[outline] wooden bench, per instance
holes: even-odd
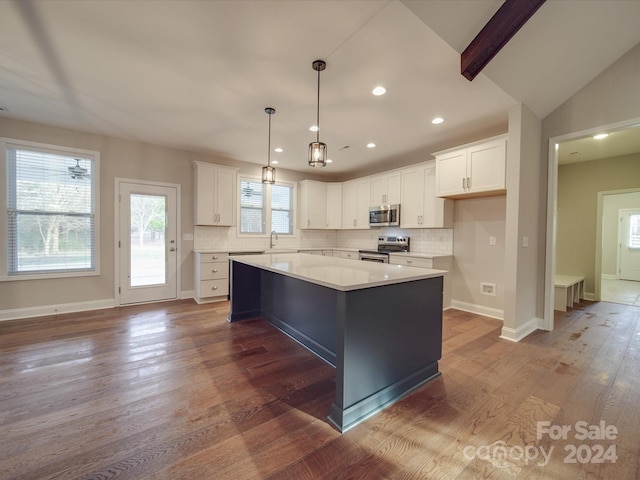
[[[584,298],[584,277],[580,276],[570,275],[556,274],[554,284],[554,310],[566,311],[568,307],[573,307],[573,304],[578,302]]]

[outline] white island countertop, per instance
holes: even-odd
[[[348,291],[407,282],[443,276],[447,272],[443,270],[429,269],[365,261],[357,261],[335,257],[293,253],[237,256],[230,258],[234,261],[257,267],[265,270],[306,281],[340,291]]]

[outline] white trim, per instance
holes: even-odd
[[[115,299],[103,299],[98,300],[39,306],[4,310],[0,310],[0,321],[20,319],[69,313],[97,310],[115,307]]]
[[[503,326],[500,338],[514,342],[518,342],[525,338],[536,330],[541,328],[541,326],[544,320],[540,318],[534,317],[516,329],[511,328]]]
[[[180,291],[179,295],[179,299],[181,300],[186,299],[194,299],[195,297],[195,291],[193,290],[190,290],[186,291]]]
[[[619,277],[615,274],[602,274],[601,277],[602,279],[609,280],[617,280],[618,278]]]
[[[494,318],[500,320],[504,320],[504,310],[484,306],[461,301],[452,299],[450,308],[464,311],[477,314],[488,317]]]
[[[554,330],[554,284],[556,256],[556,226],[558,162],[556,145],[563,142],[595,134],[604,130],[614,130],[637,126],[640,122],[640,117],[629,120],[597,127],[549,138],[547,197],[546,246],[545,262],[544,315],[540,327],[545,330]],[[596,273],[599,273],[600,266],[596,265]],[[596,275],[595,282],[599,284],[599,279]]]

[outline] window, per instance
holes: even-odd
[[[240,178],[240,234],[263,234],[273,231],[279,234],[293,234],[293,186],[285,184],[266,185],[257,180]]]
[[[640,249],[640,215],[636,214],[630,214],[629,217],[629,248],[634,249]]]
[[[98,274],[97,248],[98,224],[97,216],[98,182],[98,152],[67,150],[57,147],[29,143],[21,144],[3,140],[7,190],[5,204],[6,247],[5,272],[9,279],[86,275]]]

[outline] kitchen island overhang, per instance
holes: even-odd
[[[303,254],[272,254],[231,258],[231,296],[229,322],[259,317],[269,322],[336,368],[336,397],[330,409],[329,420],[341,431],[345,431],[439,375],[438,364],[442,351],[442,311],[444,271],[365,262]]]

